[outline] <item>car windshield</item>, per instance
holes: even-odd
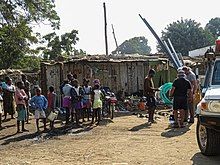
[[[213,72],[212,81],[212,85],[220,85],[220,61],[216,61],[215,64]]]

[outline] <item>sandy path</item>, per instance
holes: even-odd
[[[25,133],[13,136],[8,136],[16,131],[14,126],[0,131],[0,164],[80,164],[78,165],[84,164],[125,165],[148,164],[196,164],[213,164],[211,165],[220,164],[220,157],[206,157],[201,155],[196,142],[195,131],[195,124],[179,129],[167,129],[168,125],[168,120],[163,117],[154,124],[149,127],[146,123],[146,118],[138,118],[133,115],[122,115],[114,119],[113,122],[106,120],[102,121],[102,125],[97,127],[88,125],[81,129],[72,129],[63,135],[63,133],[55,134],[52,136],[44,133],[38,139],[34,133],[34,124],[27,125],[28,129],[30,129],[30,133]],[[15,122],[16,121],[11,121],[6,124]]]

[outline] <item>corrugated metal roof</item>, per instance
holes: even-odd
[[[128,62],[137,62],[152,61],[156,61],[160,60],[162,61],[166,61],[169,59],[167,58],[160,58],[159,55],[144,55],[130,54],[128,55],[108,55],[110,56],[102,55],[92,55],[80,56],[76,56],[73,58],[67,61],[63,61],[63,63],[80,62],[103,62],[111,62],[115,63]],[[51,65],[55,64],[54,62],[50,63],[46,62],[43,62],[44,64]],[[57,63],[61,63],[61,62],[57,62],[56,65]]]

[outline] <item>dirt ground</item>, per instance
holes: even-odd
[[[145,117],[141,118],[131,114],[132,113],[118,113],[116,118],[112,120],[106,118],[102,121],[100,126],[92,125],[89,123],[85,123],[82,128],[76,128],[72,126],[64,129],[61,123],[56,123],[55,127],[59,127],[53,132],[37,134],[35,132],[34,120],[31,120],[31,124],[26,125],[26,128],[31,132],[16,134],[15,119],[3,123],[4,129],[0,131],[0,164],[5,165],[9,165],[20,164],[24,165],[29,164],[75,164],[79,165],[83,164],[90,165],[96,164],[111,165],[134,165],[139,164],[143,165],[158,164],[185,164],[203,165],[208,164],[215,165],[220,164],[220,157],[206,157],[201,154],[197,145],[195,133],[195,128],[196,124],[189,125],[185,128],[173,129],[167,127],[169,122],[166,117],[160,116],[157,120],[157,124],[147,125]]]

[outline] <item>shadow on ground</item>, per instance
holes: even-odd
[[[135,126],[128,131],[130,131],[135,132],[140,130],[143,129],[149,128],[151,125],[152,124],[145,123]]]
[[[219,165],[220,163],[220,155],[216,156],[205,156],[200,153],[196,153],[191,159],[193,163],[191,164],[196,165],[209,165],[207,164],[214,165]]]
[[[190,130],[190,126],[193,124],[188,124],[183,128],[168,128],[164,129],[167,130],[163,132],[162,131],[161,136],[168,138],[170,138],[183,135],[184,134],[188,131]]]
[[[92,130],[93,128],[97,126],[98,125],[92,124],[89,122],[85,123],[84,122],[82,126],[80,126],[80,127],[75,124],[71,124],[67,126],[63,126],[52,129],[54,130],[43,132],[26,133],[18,134],[16,133],[8,135],[5,136],[0,138],[0,145],[7,145],[10,143],[17,142],[25,140],[29,140],[33,142],[42,142],[46,140],[53,139],[59,139],[59,136],[66,135],[80,135],[85,134]],[[104,126],[108,124],[113,122],[112,120],[108,119],[103,119],[99,124],[99,126]],[[40,128],[42,128],[41,126]]]

